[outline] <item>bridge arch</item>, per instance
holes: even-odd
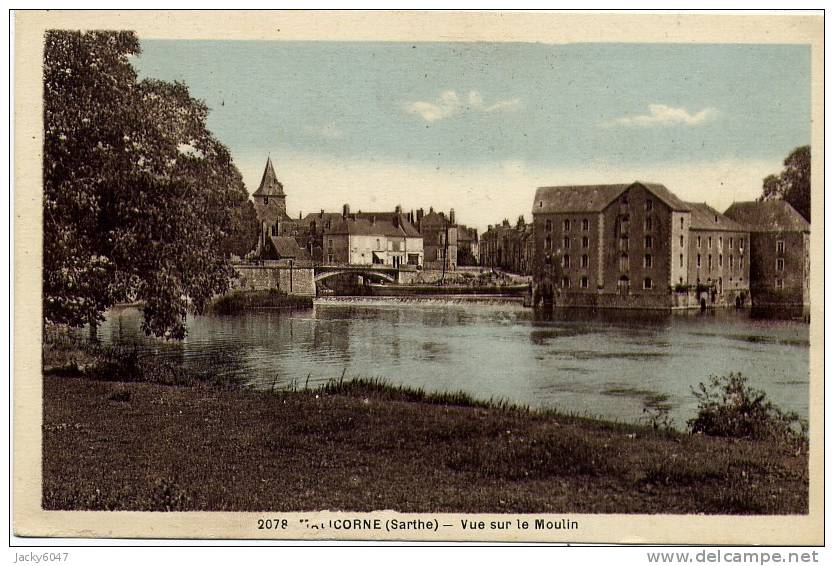
[[[368,270],[348,269],[344,269],[340,270],[333,270],[323,271],[315,274],[314,278],[314,282],[319,282],[334,276],[349,274],[350,275],[361,275],[365,277],[376,279],[381,279],[391,283],[397,283],[396,276],[392,277],[391,275],[369,269]]]

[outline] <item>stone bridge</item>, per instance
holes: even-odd
[[[334,276],[348,274],[359,275],[374,280],[380,280],[391,283],[406,283],[412,281],[417,270],[413,268],[401,268],[385,265],[318,265],[314,267],[315,274],[314,281],[318,282]]]
[[[386,283],[401,284],[412,282],[418,271],[411,266],[395,267],[388,265],[310,265],[289,264],[274,262],[262,262],[256,263],[240,262],[233,265],[239,276],[233,286],[240,290],[258,290],[277,289],[289,294],[313,296],[317,295],[317,283],[338,275],[351,274]]]

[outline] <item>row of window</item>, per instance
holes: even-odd
[[[643,278],[643,289],[648,290],[653,289],[653,280],[649,277]],[[561,288],[570,288],[572,281],[570,277],[564,276],[561,280]],[[582,276],[579,280],[579,287],[585,289],[589,287],[589,281],[587,276]]]
[[[712,270],[713,266],[713,258],[712,254],[708,254],[708,270]],[[738,268],[743,270],[744,264],[744,256],[738,256]],[[729,268],[731,269],[735,268],[735,257],[731,255],[729,257]],[[697,254],[696,259],[696,267],[700,269],[702,265],[701,254]],[[723,259],[723,254],[718,254],[718,267],[722,269],[724,264]],[[683,267],[683,256],[681,253],[680,258],[680,266]]]
[[[568,249],[571,247],[571,239],[567,236],[563,238],[563,248]],[[545,237],[545,249],[548,250],[552,249],[552,240],[550,236]],[[589,248],[589,239],[587,236],[583,236],[581,242],[582,248]]]
[[[567,232],[571,230],[572,223],[571,219],[564,219],[563,222],[563,231]],[[581,229],[584,231],[588,231],[590,226],[589,221],[587,218],[581,220]],[[552,220],[548,219],[545,223],[545,232],[552,232],[553,228]],[[573,225],[577,222],[573,221]]]
[[[745,244],[745,238],[738,238],[738,249],[743,252]],[[728,248],[732,251],[735,242],[733,236],[728,239]],[[697,235],[696,240],[696,247],[700,249],[702,246],[702,237]],[[711,250],[713,243],[713,239],[710,235],[707,239],[707,247]],[[718,249],[723,249],[723,237],[718,237]],[[681,246],[683,246],[683,236],[680,237]]]

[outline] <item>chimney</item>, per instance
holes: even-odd
[[[303,219],[302,218],[302,213],[303,212],[299,211],[299,220]]]
[[[429,214],[432,214],[434,212],[433,207],[430,206]]]
[[[324,209],[321,209],[320,212],[320,218],[323,218],[324,216]]]
[[[375,215],[372,215],[370,219],[370,223],[371,225],[375,225]]]
[[[419,225],[421,222],[424,215],[424,211],[421,207],[420,209],[418,209],[416,215],[417,213],[416,219]]]
[[[449,223],[452,225],[456,225],[455,212],[453,208],[451,208],[449,214]]]
[[[349,216],[350,212],[350,208],[348,204],[344,204],[343,207],[343,217],[347,218]]]
[[[396,205],[395,209],[395,213],[398,215],[402,213],[402,209],[401,205]]]
[[[493,230],[493,225],[489,224],[491,225],[488,225],[488,229],[487,231],[489,232]]]
[[[397,215],[394,215],[393,220],[394,226],[398,228],[400,227],[400,218],[399,214],[395,214]]]

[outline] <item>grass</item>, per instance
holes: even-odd
[[[405,512],[473,512],[702,513],[775,514],[808,513],[807,451],[782,441],[716,438],[530,409],[501,400],[478,400],[463,392],[439,393],[390,384],[378,379],[334,379],[320,386],[266,391],[247,390],[185,379],[174,387],[154,374],[125,379],[117,368],[112,376],[92,362],[76,371],[64,366],[44,374],[43,453],[43,508],[48,509],[271,511],[396,509]],[[51,360],[69,353],[46,344]]]
[[[313,297],[286,294],[274,289],[260,291],[235,291],[217,298],[210,306],[211,311],[218,314],[239,314],[247,310],[280,308],[287,309],[302,309],[313,308]]]

